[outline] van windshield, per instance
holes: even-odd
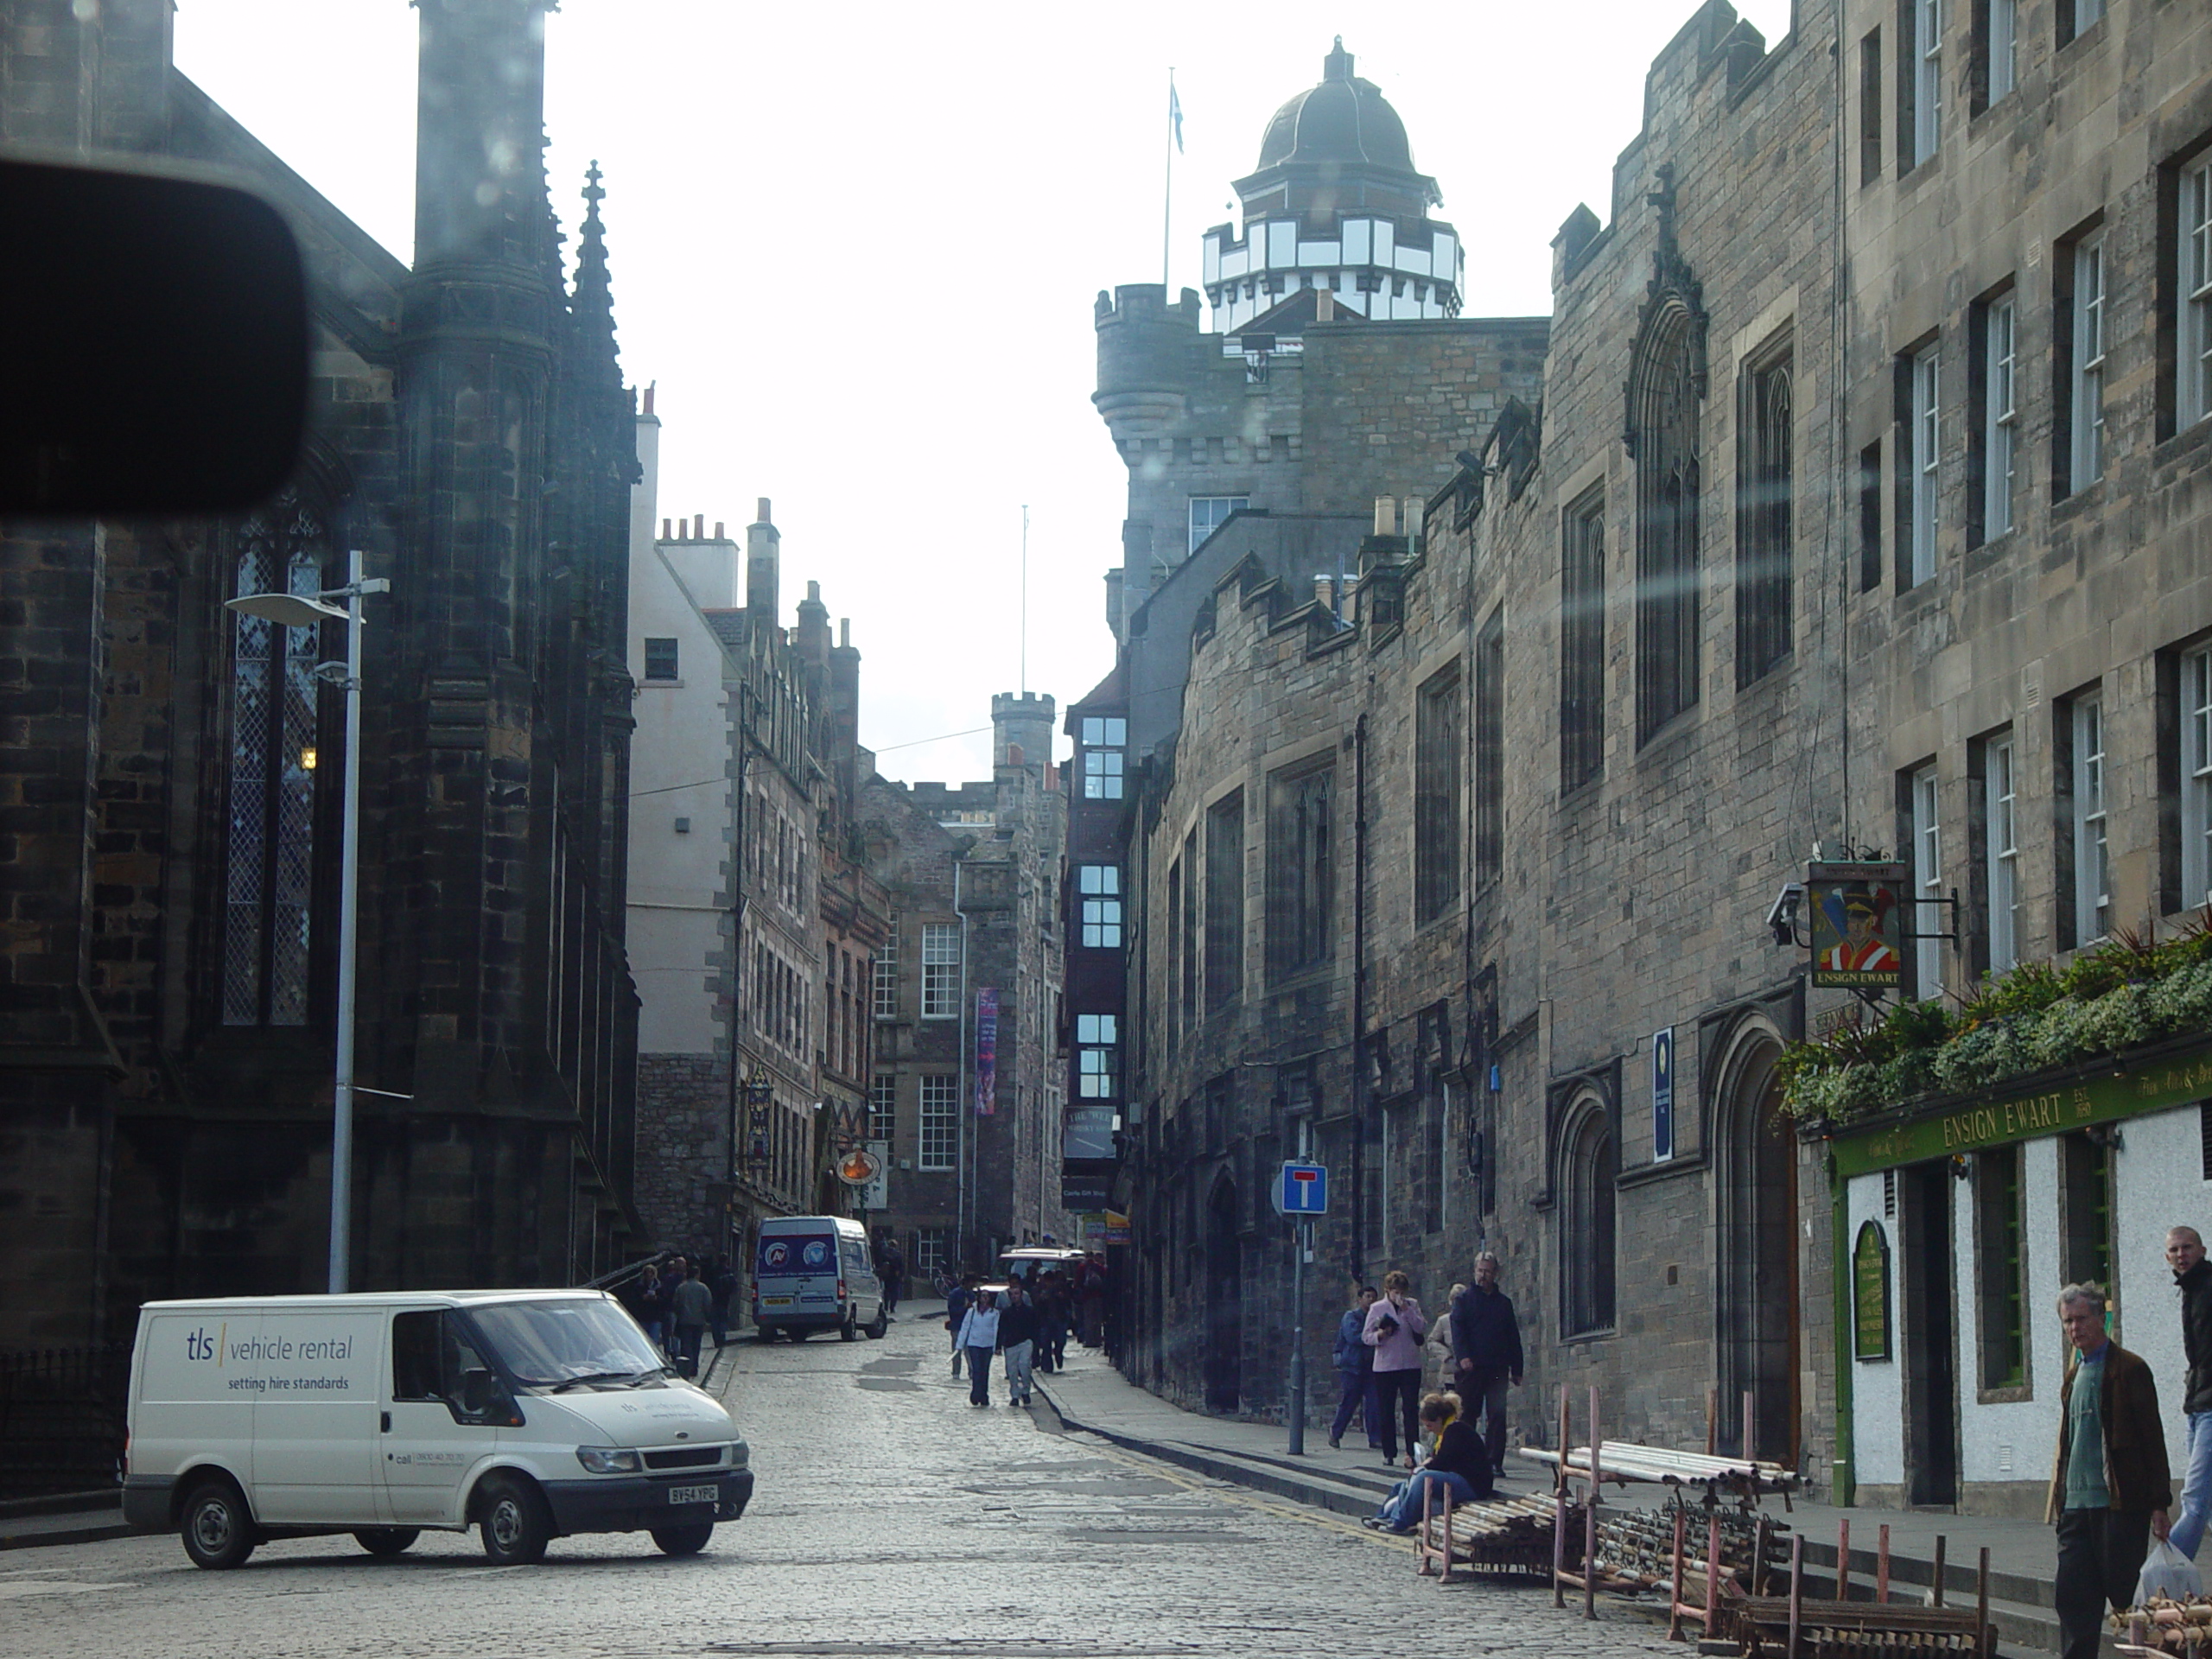
[[[470,1316],[518,1384],[526,1387],[550,1386],[586,1377],[621,1378],[660,1372],[664,1363],[631,1317],[614,1304],[597,1297],[563,1300],[537,1300],[474,1306]]]
[[[833,1274],[837,1271],[839,1257],[835,1236],[827,1232],[817,1234],[784,1234],[764,1236],[760,1241],[757,1268],[759,1276],[787,1276],[796,1274]]]

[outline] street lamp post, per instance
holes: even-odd
[[[349,552],[348,583],[312,596],[279,593],[243,595],[226,602],[229,609],[288,627],[315,626],[329,620],[344,620],[348,627],[346,663],[321,663],[314,670],[318,679],[342,683],[346,698],[340,926],[335,1043],[328,1290],[335,1294],[348,1290],[350,1275],[350,1207],[353,1116],[359,809],[359,702],[364,595],[390,591],[388,579],[363,579],[361,551]]]

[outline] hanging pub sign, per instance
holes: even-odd
[[[1878,1222],[1867,1220],[1859,1228],[1852,1257],[1852,1285],[1855,1358],[1862,1362],[1890,1359],[1891,1330],[1889,1302],[1890,1251],[1884,1230]]]
[[[1821,863],[1808,867],[1807,891],[1813,957],[1812,984],[1816,987],[1894,990],[1902,984],[1904,962],[1898,946],[1906,870],[1902,863]]]

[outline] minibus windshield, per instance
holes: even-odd
[[[661,1375],[664,1363],[634,1321],[616,1305],[595,1296],[569,1300],[533,1300],[474,1306],[470,1316],[518,1385],[543,1388],[577,1381],[625,1381]]]

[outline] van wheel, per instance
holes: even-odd
[[[357,1529],[353,1535],[359,1545],[371,1554],[381,1558],[395,1557],[408,1550],[419,1537],[419,1529],[395,1528]]]
[[[532,1484],[512,1476],[497,1475],[488,1478],[480,1488],[477,1504],[481,1542],[488,1560],[498,1566],[533,1564],[542,1560],[551,1536],[551,1523],[543,1497]]]
[[[856,1340],[859,1335],[856,1307],[849,1310],[839,1330],[839,1334],[842,1341],[849,1342]]]
[[[238,1487],[226,1478],[216,1478],[202,1481],[188,1493],[180,1513],[180,1534],[184,1548],[194,1563],[203,1569],[226,1570],[242,1566],[257,1544],[251,1516]]]
[[[880,1302],[876,1318],[865,1328],[868,1336],[872,1339],[882,1339],[887,1333],[888,1315],[887,1307]]]
[[[689,1556],[701,1552],[710,1541],[714,1529],[714,1522],[708,1522],[653,1529],[650,1533],[657,1547],[664,1553],[671,1556]]]

